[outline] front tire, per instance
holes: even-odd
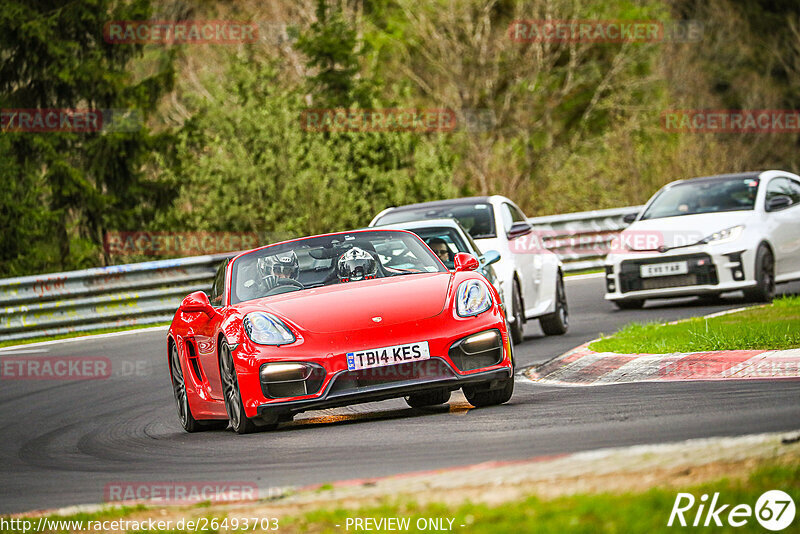
[[[518,283],[515,279],[513,283],[511,309],[514,320],[509,326],[512,340],[515,345],[523,342],[524,338],[524,315],[520,288]]]
[[[481,389],[481,386],[465,386],[462,391],[468,402],[477,408],[502,404],[508,401],[512,397],[514,388],[514,375],[504,380],[499,388],[495,389]]]
[[[569,323],[568,314],[568,306],[564,284],[563,277],[560,273],[556,286],[556,304],[555,311],[551,314],[544,316],[539,319],[542,330],[547,335],[562,335],[567,332]]]
[[[180,363],[180,360],[177,348],[174,344],[170,344],[170,357],[169,361],[171,378],[174,396],[177,406],[179,418],[181,425],[185,431],[191,433],[209,430],[223,429],[227,426],[228,422],[215,420],[207,421],[201,421],[194,418],[189,404],[188,397],[185,385],[185,380]]]
[[[755,275],[757,283],[756,287],[745,290],[745,298],[750,301],[757,302],[770,302],[774,299],[776,291],[774,268],[775,267],[773,254],[767,246],[762,243],[757,250],[755,266]]]
[[[417,393],[406,396],[405,400],[408,405],[413,408],[420,408],[430,406],[440,405],[448,402],[452,393],[448,390],[436,390],[428,392]]]
[[[242,400],[231,349],[227,342],[223,341],[220,345],[220,367],[225,405],[231,427],[237,434],[248,434],[256,431],[257,427],[255,423],[246,416]]]

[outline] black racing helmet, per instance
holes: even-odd
[[[262,277],[264,277],[272,275],[297,280],[299,273],[299,263],[296,254],[292,249],[288,251],[269,256],[259,258],[258,263],[259,271]]]
[[[337,274],[340,282],[360,281],[361,280],[375,278],[378,270],[377,260],[371,253],[358,247],[353,247],[341,255],[337,262]]]

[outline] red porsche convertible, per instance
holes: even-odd
[[[503,403],[511,398],[514,386],[512,349],[497,290],[476,272],[478,261],[469,254],[456,254],[452,273],[418,236],[408,231],[371,229],[297,239],[245,252],[221,264],[209,295],[199,290],[183,299],[168,332],[167,351],[172,384],[182,427],[189,432],[230,426],[240,435],[287,421],[300,412],[401,397],[413,408],[446,403],[452,391],[461,388],[468,401],[477,407]]]

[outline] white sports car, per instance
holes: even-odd
[[[606,275],[606,298],[625,310],[642,307],[646,299],[665,298],[697,295],[714,296],[742,289],[749,300],[770,301],[774,297],[776,284],[800,279],[800,177],[791,173],[772,170],[768,171],[713,176],[673,182],[664,187],[653,196],[634,220],[613,242],[605,263]]]
[[[528,243],[539,242],[534,239],[533,228],[517,205],[505,197],[495,196],[452,199],[388,208],[377,215],[369,226],[380,226],[427,219],[454,218],[460,223],[483,251],[497,250],[500,254],[500,260],[493,266],[502,289],[502,298],[506,306],[506,313],[514,342],[519,344],[523,339],[523,323],[529,320],[538,319],[545,335],[562,335],[568,330],[568,306],[564,287],[562,263],[557,255],[540,246],[528,246]]]

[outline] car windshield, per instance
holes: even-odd
[[[461,225],[474,239],[491,238],[496,238],[493,207],[487,203],[463,203],[465,204],[425,205],[410,209],[403,208],[389,211],[377,221],[375,225],[387,225],[418,220],[448,218],[456,219]]]
[[[400,231],[384,230],[374,230],[337,234],[301,239],[260,249],[241,256],[234,262],[231,281],[231,304],[263,297],[340,283],[356,283],[371,279],[423,273],[447,272],[443,266],[416,235]]]
[[[453,228],[441,227],[436,228],[415,228],[411,230],[422,238],[425,242],[442,261],[448,269],[454,269],[454,260],[455,254],[459,252],[472,253],[457,230]]]
[[[641,218],[642,220],[706,213],[746,210],[753,210],[759,183],[758,178],[746,178],[739,177],[732,178],[683,182],[660,191]]]

